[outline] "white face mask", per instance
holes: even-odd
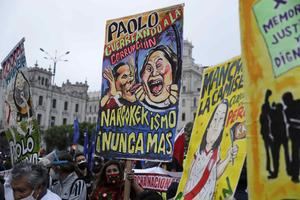
[[[21,199],[22,200],[37,200],[33,197],[34,189],[30,195],[26,197]]]

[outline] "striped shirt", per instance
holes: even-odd
[[[62,200],[86,200],[87,193],[85,181],[82,179],[78,179],[78,177],[76,173],[74,172],[70,174],[62,181],[58,181],[56,182],[51,186],[51,190],[62,198]]]

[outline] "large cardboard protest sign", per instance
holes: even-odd
[[[248,153],[247,158],[248,180],[249,195],[251,199],[298,199],[300,190],[299,183],[300,117],[300,81],[299,77],[300,71],[300,25],[299,21],[300,17],[300,2],[291,0],[254,0],[244,1],[240,0],[240,16],[243,60],[245,67],[245,90],[247,105],[247,111],[246,115],[248,135]]]
[[[183,199],[187,200],[198,199],[226,199],[234,194],[246,154],[246,140],[245,117],[243,86],[242,63],[240,57],[236,57],[226,62],[204,70],[201,92],[197,115],[195,119],[186,160],[184,164],[184,170],[175,199]]]
[[[33,111],[31,99],[30,85],[28,79],[24,44],[25,39],[23,38],[11,51],[1,64],[2,68],[2,78],[4,81],[5,90],[4,97],[4,125],[6,136],[8,140],[10,148],[12,164],[24,160],[28,160],[31,162],[36,163],[38,158],[38,154],[40,143],[39,131],[37,127],[37,123],[33,120]]]
[[[97,135],[96,148],[96,153],[108,158],[114,157],[119,158],[142,159],[165,161],[171,160],[173,149],[173,145],[177,122],[180,82],[182,62],[182,57],[183,11],[183,4],[117,19],[107,21],[103,63],[103,69],[102,90],[99,116],[100,130]]]

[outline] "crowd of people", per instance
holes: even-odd
[[[159,192],[152,190],[143,189],[134,178],[134,170],[129,170],[125,168],[125,162],[122,160],[107,160],[95,155],[92,170],[89,167],[88,162],[83,153],[79,152],[73,153],[66,151],[58,151],[51,155],[55,159],[47,157],[40,158],[39,163],[35,164],[27,162],[21,162],[14,165],[8,176],[5,177],[5,182],[0,183],[0,200],[30,200],[34,199],[39,200],[119,200],[124,199],[124,195],[125,179],[130,183],[130,199],[135,200],[151,200],[174,199],[178,186],[179,182],[173,182],[164,196]],[[165,164],[154,162],[147,162],[143,164],[143,168],[153,167],[158,165],[170,171],[182,171],[182,168],[178,168],[178,163],[173,160],[172,162]],[[136,162],[133,168],[141,168],[142,166],[140,162]],[[243,184],[247,181],[243,179],[239,185]],[[244,198],[236,198],[239,199],[248,199],[243,192]],[[247,186],[243,187],[244,192]],[[236,194],[241,195],[239,191]]]
[[[134,171],[125,169],[125,162],[122,160],[105,160],[101,157],[95,155],[92,170],[90,170],[87,160],[82,152],[73,153],[66,151],[56,151],[54,156],[51,155],[54,159],[47,157],[40,158],[39,163],[35,164],[28,162],[21,162],[14,165],[8,176],[5,177],[5,182],[0,184],[0,200],[4,199],[13,200],[30,200],[32,199],[41,200],[118,200],[124,198],[125,179],[130,183],[130,199],[142,200],[158,200],[163,199],[160,193],[152,190],[146,190],[141,187],[134,178]]]

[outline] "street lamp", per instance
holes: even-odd
[[[55,55],[54,57],[52,56],[46,51],[42,48],[40,48],[41,51],[47,55],[44,58],[44,59],[51,60],[54,62],[53,67],[53,74],[52,72],[53,80],[53,85],[54,83],[55,76],[56,70],[56,63],[60,61],[68,62],[67,61],[69,60],[63,59],[61,58],[70,53],[70,51],[65,52],[65,53],[58,56],[57,55],[57,50],[55,51]]]

